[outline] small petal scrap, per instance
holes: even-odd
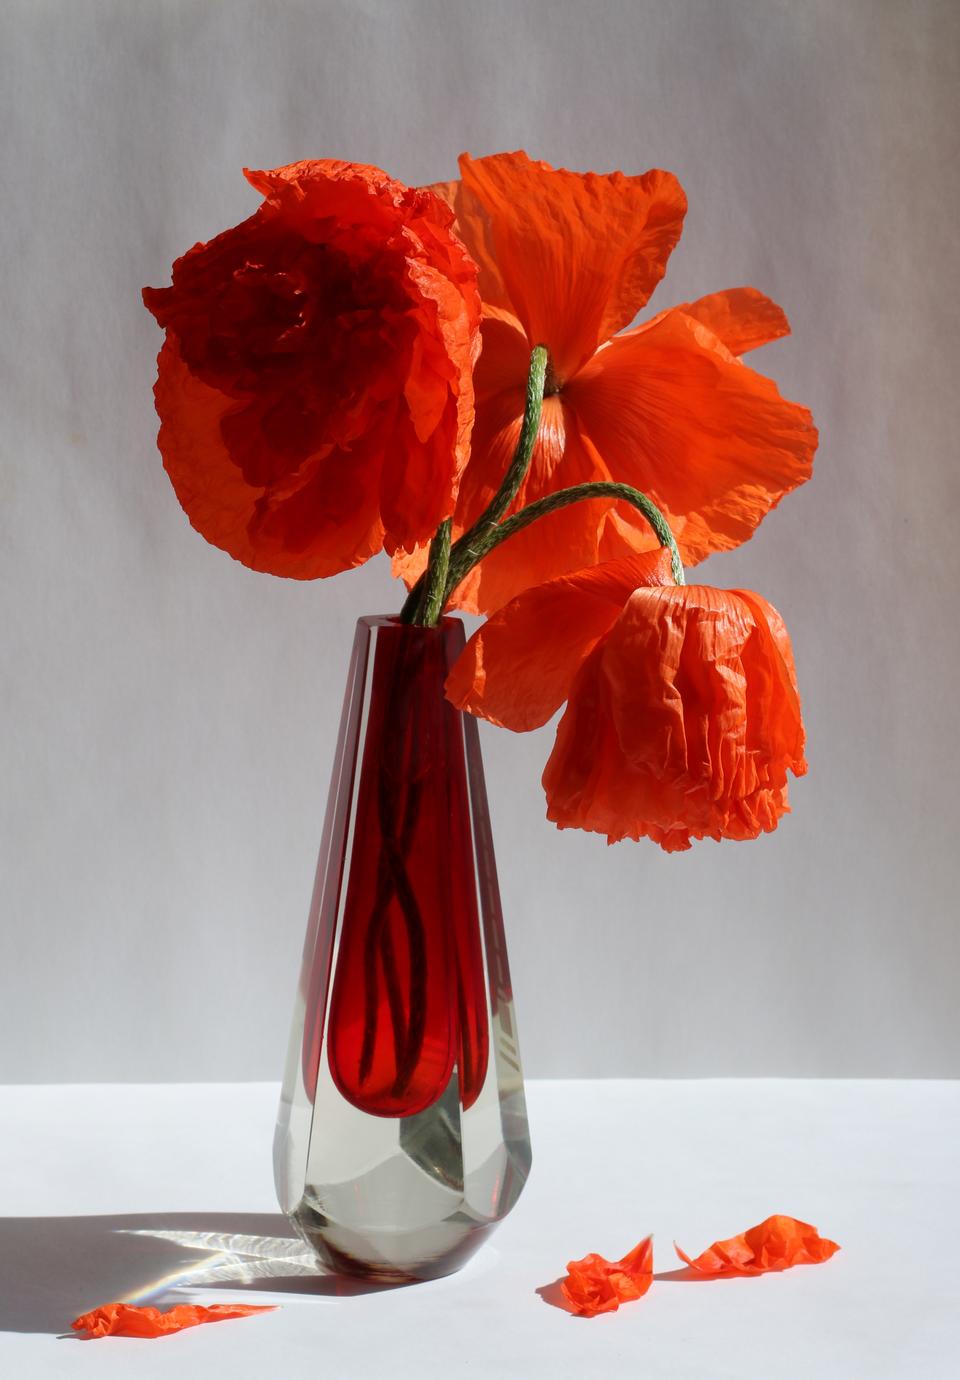
[[[76,1318],[70,1325],[76,1332],[86,1332],[91,1339],[112,1335],[147,1338],[153,1338],[174,1333],[197,1325],[243,1317],[265,1311],[272,1311],[277,1306],[229,1305],[213,1305],[207,1306],[184,1304],[177,1305],[164,1312],[152,1306],[140,1306],[117,1302],[96,1308]]]
[[[815,1227],[786,1215],[773,1215],[740,1235],[713,1244],[694,1259],[675,1244],[677,1255],[691,1268],[705,1275],[754,1275],[787,1269],[796,1265],[822,1263],[840,1249],[838,1244],[821,1236]]]
[[[594,1316],[603,1312],[616,1311],[621,1303],[634,1301],[646,1294],[652,1282],[653,1262],[652,1237],[647,1237],[622,1259],[612,1262],[593,1252],[579,1260],[569,1262],[567,1266],[568,1276],[560,1283],[561,1292],[573,1311],[582,1316]]]

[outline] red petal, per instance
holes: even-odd
[[[447,697],[458,707],[515,731],[526,731],[542,725],[560,708],[582,663],[599,640],[614,625],[632,591],[643,585],[673,583],[669,551],[660,550],[594,566],[526,590],[491,616],[468,643],[447,680]]]
[[[800,1264],[822,1263],[840,1249],[838,1244],[820,1236],[815,1227],[786,1215],[774,1215],[744,1233],[726,1240],[716,1242],[693,1260],[678,1246],[674,1245],[678,1255],[687,1265],[703,1274],[716,1275],[744,1274],[751,1275],[784,1270]]]
[[[74,1330],[87,1333],[95,1338],[111,1335],[151,1338],[157,1337],[202,1324],[238,1318],[265,1311],[272,1311],[276,1306],[230,1305],[213,1305],[207,1306],[183,1304],[175,1306],[165,1312],[150,1306],[137,1306],[118,1302],[99,1307],[75,1319],[71,1325]]]
[[[601,343],[631,322],[663,276],[670,253],[680,237],[687,200],[675,176],[657,169],[641,175],[576,173],[531,160],[522,151],[475,159],[464,153],[460,161],[464,187],[482,207],[482,215],[459,225],[475,258],[498,273],[508,301],[493,299],[494,305],[509,305],[522,323],[531,345],[547,344],[557,373],[568,380]]]

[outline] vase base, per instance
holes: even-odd
[[[385,1229],[360,1231],[331,1221],[306,1202],[288,1216],[301,1237],[326,1267],[337,1273],[386,1285],[400,1285],[437,1279],[454,1273],[463,1267],[489,1237],[496,1224],[479,1222],[463,1217],[416,1230],[402,1231]]]

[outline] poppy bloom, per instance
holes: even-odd
[[[473,418],[472,368],[479,343],[479,304],[475,267],[451,231],[452,213],[432,192],[407,188],[373,167],[334,161],[312,161],[245,175],[265,199],[255,215],[206,244],[197,244],[173,265],[172,287],[144,290],[144,302],[166,332],[155,392],[164,464],[189,519],[205,538],[254,569],[297,578],[325,577],[359,564],[384,546],[390,551],[428,539],[453,508]]]
[[[786,773],[804,774],[804,736],[792,654],[786,630],[777,612],[756,593],[672,584],[666,550],[592,567],[527,590],[493,615],[471,640],[447,681],[447,695],[459,707],[516,730],[536,728],[568,701],[543,778],[549,817],[558,825],[605,833],[610,841],[647,836],[669,851],[689,848],[692,839],[751,838],[773,829],[788,807]]]
[[[454,537],[477,520],[501,481],[518,438],[531,348],[547,345],[550,359],[538,445],[513,509],[562,488],[593,480],[617,480],[638,487],[655,501],[672,527],[686,565],[746,541],[767,512],[810,475],[818,436],[807,409],[782,399],[774,383],[743,364],[738,356],[790,332],[782,309],[753,288],[736,288],[664,312],[639,327],[627,330],[658,284],[681,231],[687,201],[676,177],[658,169],[639,176],[580,174],[532,161],[520,152],[460,160],[462,180],[436,188],[456,210],[458,232],[478,264],[484,305],[483,348],[475,376],[476,422],[455,516]],[[552,514],[492,552],[459,588],[453,602],[477,612],[494,610],[524,588],[552,576],[651,547],[649,527],[629,505],[596,498]],[[397,560],[396,570],[410,580],[423,569],[425,551]]]

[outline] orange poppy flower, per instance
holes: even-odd
[[[595,1253],[567,1264],[567,1277],[560,1284],[560,1290],[570,1309],[583,1317],[618,1310],[620,1303],[634,1301],[644,1296],[651,1286],[653,1275],[653,1254],[652,1237],[647,1237],[622,1259],[612,1262]]]
[[[707,1275],[755,1275],[772,1271],[781,1271],[800,1264],[822,1263],[840,1249],[838,1244],[821,1236],[815,1227],[786,1215],[773,1215],[758,1225],[733,1238],[717,1242],[693,1259],[678,1246],[674,1245],[679,1258],[699,1273]]]
[[[483,348],[476,372],[476,425],[455,515],[454,537],[477,520],[501,481],[518,438],[531,348],[546,344],[551,360],[537,448],[513,508],[580,482],[615,479],[645,491],[667,516],[686,565],[744,542],[779,499],[809,477],[818,437],[807,409],[782,399],[774,383],[743,364],[738,356],[790,332],[784,312],[758,291],[747,287],[720,292],[660,314],[638,328],[628,329],[664,274],[669,255],[680,237],[687,199],[674,175],[656,169],[639,176],[580,174],[535,162],[520,152],[460,160],[462,181],[437,187],[456,210],[458,231],[480,268]],[[628,505],[593,499],[552,514],[492,552],[461,585],[453,602],[475,612],[496,609],[522,589],[555,575],[650,547],[653,539],[644,520]],[[425,551],[399,557],[394,568],[410,581],[424,568]]]
[[[773,829],[788,808],[786,773],[804,774],[804,736],[792,653],[785,627],[777,612],[756,593],[671,584],[668,552],[660,551],[597,566],[531,588],[500,609],[473,637],[447,680],[447,695],[458,707],[519,731],[537,727],[568,701],[543,778],[549,818],[558,825],[605,833],[610,841],[648,836],[668,851],[690,848],[691,839],[751,838]]]
[[[384,546],[390,551],[428,539],[453,508],[473,418],[472,368],[480,341],[476,268],[451,232],[452,213],[432,192],[405,187],[371,166],[315,160],[245,176],[266,198],[255,215],[206,244],[198,244],[174,264],[172,287],[144,290],[144,302],[167,333],[155,392],[164,464],[189,519],[204,537],[253,569],[299,578],[328,576],[361,563]]]

